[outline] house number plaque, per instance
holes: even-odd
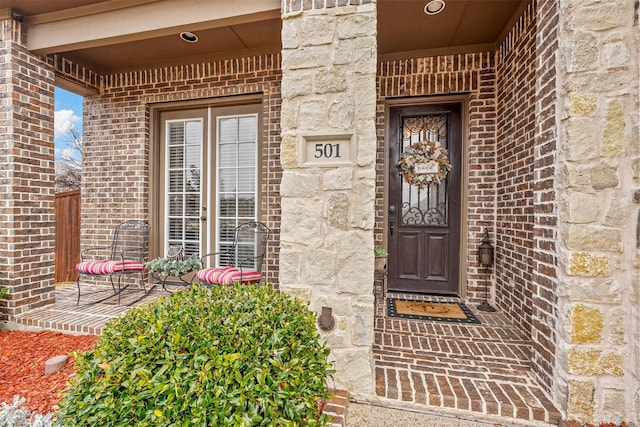
[[[299,152],[299,163],[300,167],[329,167],[350,166],[354,166],[355,148],[355,142],[352,134],[325,134],[321,135],[302,135],[300,139]]]

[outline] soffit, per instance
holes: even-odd
[[[428,15],[423,12],[427,0],[378,0],[378,53],[381,58],[397,56],[399,52],[406,56],[412,56],[432,50],[461,52],[491,49],[497,44],[530,1],[524,0],[446,0],[446,5],[443,11],[435,15]]]
[[[281,48],[280,0],[210,0],[203,2],[175,0],[1,0],[1,8],[11,8],[23,13],[28,32],[39,44],[33,51],[41,53],[56,53],[103,73],[142,68],[172,63],[183,63],[196,58],[229,58],[264,52],[278,52]],[[423,11],[427,0],[378,0],[378,53],[380,59],[416,56],[430,53],[467,52],[493,49],[513,24],[514,20],[531,0],[446,0],[446,8],[438,15],[428,16]],[[183,41],[178,36],[181,31],[192,31],[198,35],[200,41],[190,44]],[[69,39],[54,43],[61,33],[70,34]],[[229,11],[241,9],[242,15],[230,16]],[[120,33],[113,28],[122,28]]]

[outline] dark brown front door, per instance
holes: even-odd
[[[461,117],[459,104],[433,105],[392,108],[390,112],[389,155],[388,239],[389,243],[388,274],[388,290],[440,294],[459,294],[461,185]],[[422,189],[404,182],[399,163],[401,154],[407,146],[425,140],[438,141],[447,149],[452,168],[444,180]]]

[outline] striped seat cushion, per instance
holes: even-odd
[[[240,271],[239,269],[232,267],[219,267],[215,268],[210,268],[199,270],[195,276],[203,282],[211,284],[216,284],[229,285],[235,282],[244,283],[259,283],[261,279],[261,274],[259,271],[251,270],[244,270]]]
[[[144,271],[144,265],[142,262],[131,260],[119,261],[99,260],[97,261],[87,261],[79,263],[75,266],[77,271],[84,274],[99,275],[105,275],[123,272],[138,271]]]

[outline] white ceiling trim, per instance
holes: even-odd
[[[127,42],[174,34],[183,31],[196,31],[207,28],[213,28],[251,22],[280,16],[280,0],[216,0],[202,1],[167,0],[162,2],[156,2],[115,10],[106,11],[54,21],[38,23],[37,19],[28,26],[28,49],[41,54],[57,53],[70,50],[103,46],[115,43]]]

